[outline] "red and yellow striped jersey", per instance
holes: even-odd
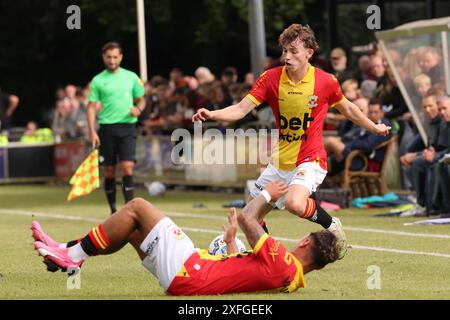
[[[209,255],[206,250],[201,250],[191,255],[185,263],[182,269],[173,280],[167,290],[170,295],[205,295],[248,292],[266,291],[268,290],[289,293],[306,286],[304,278],[302,265],[284,246],[264,233],[259,240],[253,251],[229,255]]]
[[[250,92],[247,96],[257,105],[265,101],[271,106],[279,129],[279,143],[272,153],[272,160],[278,169],[289,171],[294,169],[300,164],[306,162],[316,162],[326,171],[326,153],[322,141],[322,134],[324,123],[329,106],[333,106],[343,101],[344,97],[338,82],[334,76],[310,65],[307,74],[299,83],[295,84],[290,80],[284,66],[274,68],[266,71],[258,78]]]

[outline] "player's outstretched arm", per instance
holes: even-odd
[[[377,135],[386,136],[389,132],[391,128],[383,124],[376,124],[366,117],[357,106],[348,100],[344,98],[342,102],[336,105],[335,108],[343,115],[348,119],[357,125],[366,129],[370,132]]]
[[[277,201],[282,196],[286,194],[288,190],[288,186],[278,180],[274,180],[268,184],[263,192],[249,202],[238,217],[238,222],[240,227],[246,236],[248,242],[254,249],[261,236],[266,233],[259,222],[265,216],[266,212],[262,209],[265,204],[271,201]]]
[[[256,107],[255,103],[247,97],[246,97],[237,104],[233,105],[226,108],[218,110],[213,111],[203,108],[199,109],[192,117],[192,121],[205,121],[209,120],[214,121],[235,122],[243,118],[252,110]]]
[[[237,231],[238,224],[237,219],[237,215],[236,208],[230,208],[228,215],[228,219],[229,225],[227,226],[223,225],[224,234],[223,238],[225,242],[227,245],[227,254],[239,253],[238,252],[238,248],[235,239]]]

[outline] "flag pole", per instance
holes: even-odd
[[[145,11],[144,0],[137,0],[137,15],[138,37],[139,52],[140,70],[140,76],[145,83],[148,79],[147,66],[147,59],[146,38],[145,15]]]

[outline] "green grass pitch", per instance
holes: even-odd
[[[69,190],[65,187],[34,185],[16,185],[12,186],[0,186],[0,299],[190,299],[185,297],[170,297],[164,294],[154,277],[143,268],[135,252],[129,245],[116,254],[88,259],[81,271],[81,287],[77,290],[67,290],[67,275],[60,272],[54,274],[46,271],[41,259],[33,249],[30,226],[32,220],[37,219],[46,231],[58,241],[65,241],[81,237],[109,214],[103,190],[98,190],[89,196],[77,199],[69,203],[64,202]],[[450,226],[403,226],[404,223],[418,220],[417,218],[375,217],[375,214],[387,211],[377,209],[365,210],[347,209],[334,214],[342,219],[351,248],[344,259],[328,266],[322,270],[306,274],[307,287],[292,294],[242,294],[221,296],[220,299],[294,299],[298,300],[317,299],[450,299]],[[241,198],[241,195],[192,192],[170,192],[160,198],[150,198],[145,190],[137,190],[136,195],[146,198],[163,210],[191,237],[197,247],[205,248],[226,222],[226,211],[222,205],[234,199]],[[313,223],[301,220],[284,211],[273,211],[266,219],[272,235],[279,237],[288,247],[294,246],[294,240],[321,227]],[[380,289],[368,289],[368,281],[373,284],[371,266],[379,268]],[[198,208],[192,205],[202,202],[206,207]],[[207,296],[200,299],[217,299],[217,296]],[[118,200],[123,198],[118,188]]]

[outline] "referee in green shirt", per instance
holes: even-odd
[[[120,67],[123,57],[121,45],[115,42],[106,44],[102,49],[103,59],[106,69],[92,79],[87,114],[90,138],[93,149],[99,147],[101,165],[104,166],[105,181],[104,186],[108,202],[113,214],[116,210],[116,186],[115,175],[117,162],[119,162],[122,176],[122,187],[125,203],[133,199],[133,173],[135,161],[136,143],[136,124],[138,117],[145,107],[144,90],[144,84],[135,73]],[[99,101],[101,105],[101,110],[99,114],[99,130],[98,135],[95,129],[96,108]]]

